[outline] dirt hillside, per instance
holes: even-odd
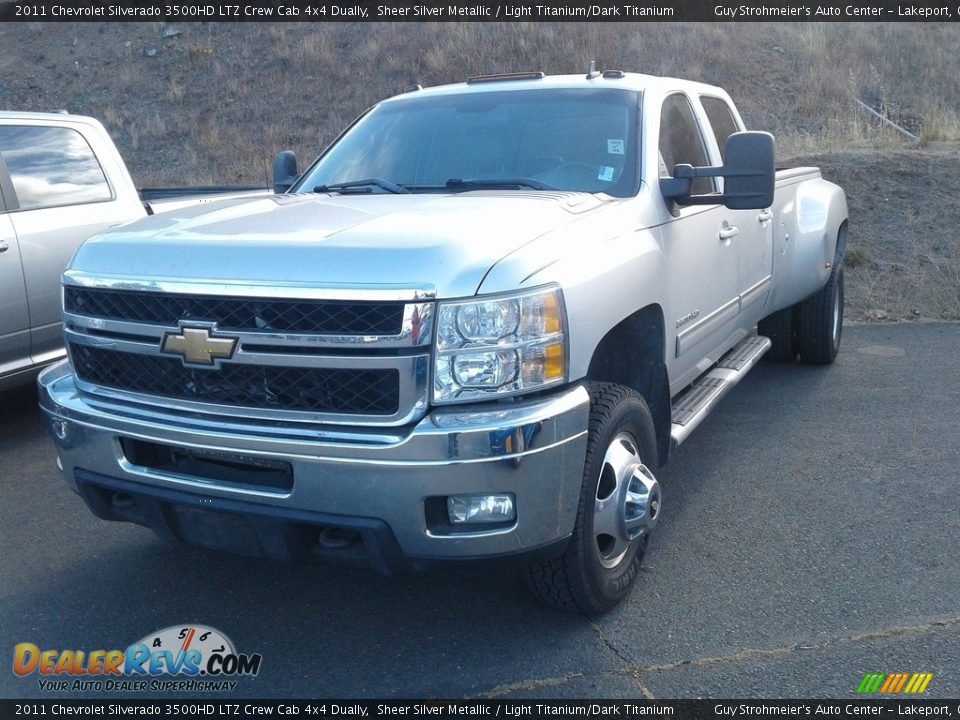
[[[960,144],[938,143],[925,148],[852,151],[791,159],[790,164],[820,166],[826,178],[844,187],[848,198],[850,235],[847,257],[847,317],[855,320],[878,321],[932,319],[960,319]]]
[[[364,108],[414,82],[430,85],[459,81],[472,74],[536,68],[551,73],[582,72],[591,58],[608,67],[691,78],[723,86],[734,96],[748,126],[776,134],[780,164],[819,164],[827,178],[845,186],[850,202],[850,245],[847,295],[849,319],[875,321],[929,318],[960,320],[960,144],[960,121],[960,26],[949,23],[745,23],[600,23],[371,23],[367,24],[199,23],[31,23],[0,26],[0,110],[61,110],[96,116],[107,125],[139,186],[268,182],[273,154],[291,148],[306,163]],[[921,138],[906,149],[903,137],[880,126],[854,103],[858,98]]]

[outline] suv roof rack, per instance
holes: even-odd
[[[541,70],[534,72],[525,72],[505,73],[485,75],[470,77],[466,80],[467,84],[474,84],[490,82],[545,79],[545,74]]]

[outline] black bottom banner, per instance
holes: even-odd
[[[450,700],[408,701],[386,700],[238,700],[227,702],[220,700],[60,700],[39,699],[35,700],[0,700],[0,718],[120,716],[145,716],[194,718],[217,717],[355,717],[364,718],[431,717],[441,718],[462,717],[512,718],[533,717],[673,717],[685,719],[714,718],[756,718],[783,717],[803,718],[840,717],[960,717],[960,700],[751,700],[622,700],[612,701],[579,699],[560,701],[526,700]]]

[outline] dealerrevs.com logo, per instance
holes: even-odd
[[[70,650],[42,649],[33,643],[25,642],[15,645],[13,656],[13,672],[20,677],[37,676],[40,691],[104,691],[127,692],[154,691],[227,691],[235,689],[238,677],[255,677],[260,671],[262,655],[238,653],[230,639],[216,629],[198,625],[172,626],[151,634],[122,650]]]

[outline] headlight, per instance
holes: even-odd
[[[433,400],[436,404],[523,393],[564,382],[566,378],[565,321],[560,290],[556,288],[518,295],[471,301],[439,303]]]

